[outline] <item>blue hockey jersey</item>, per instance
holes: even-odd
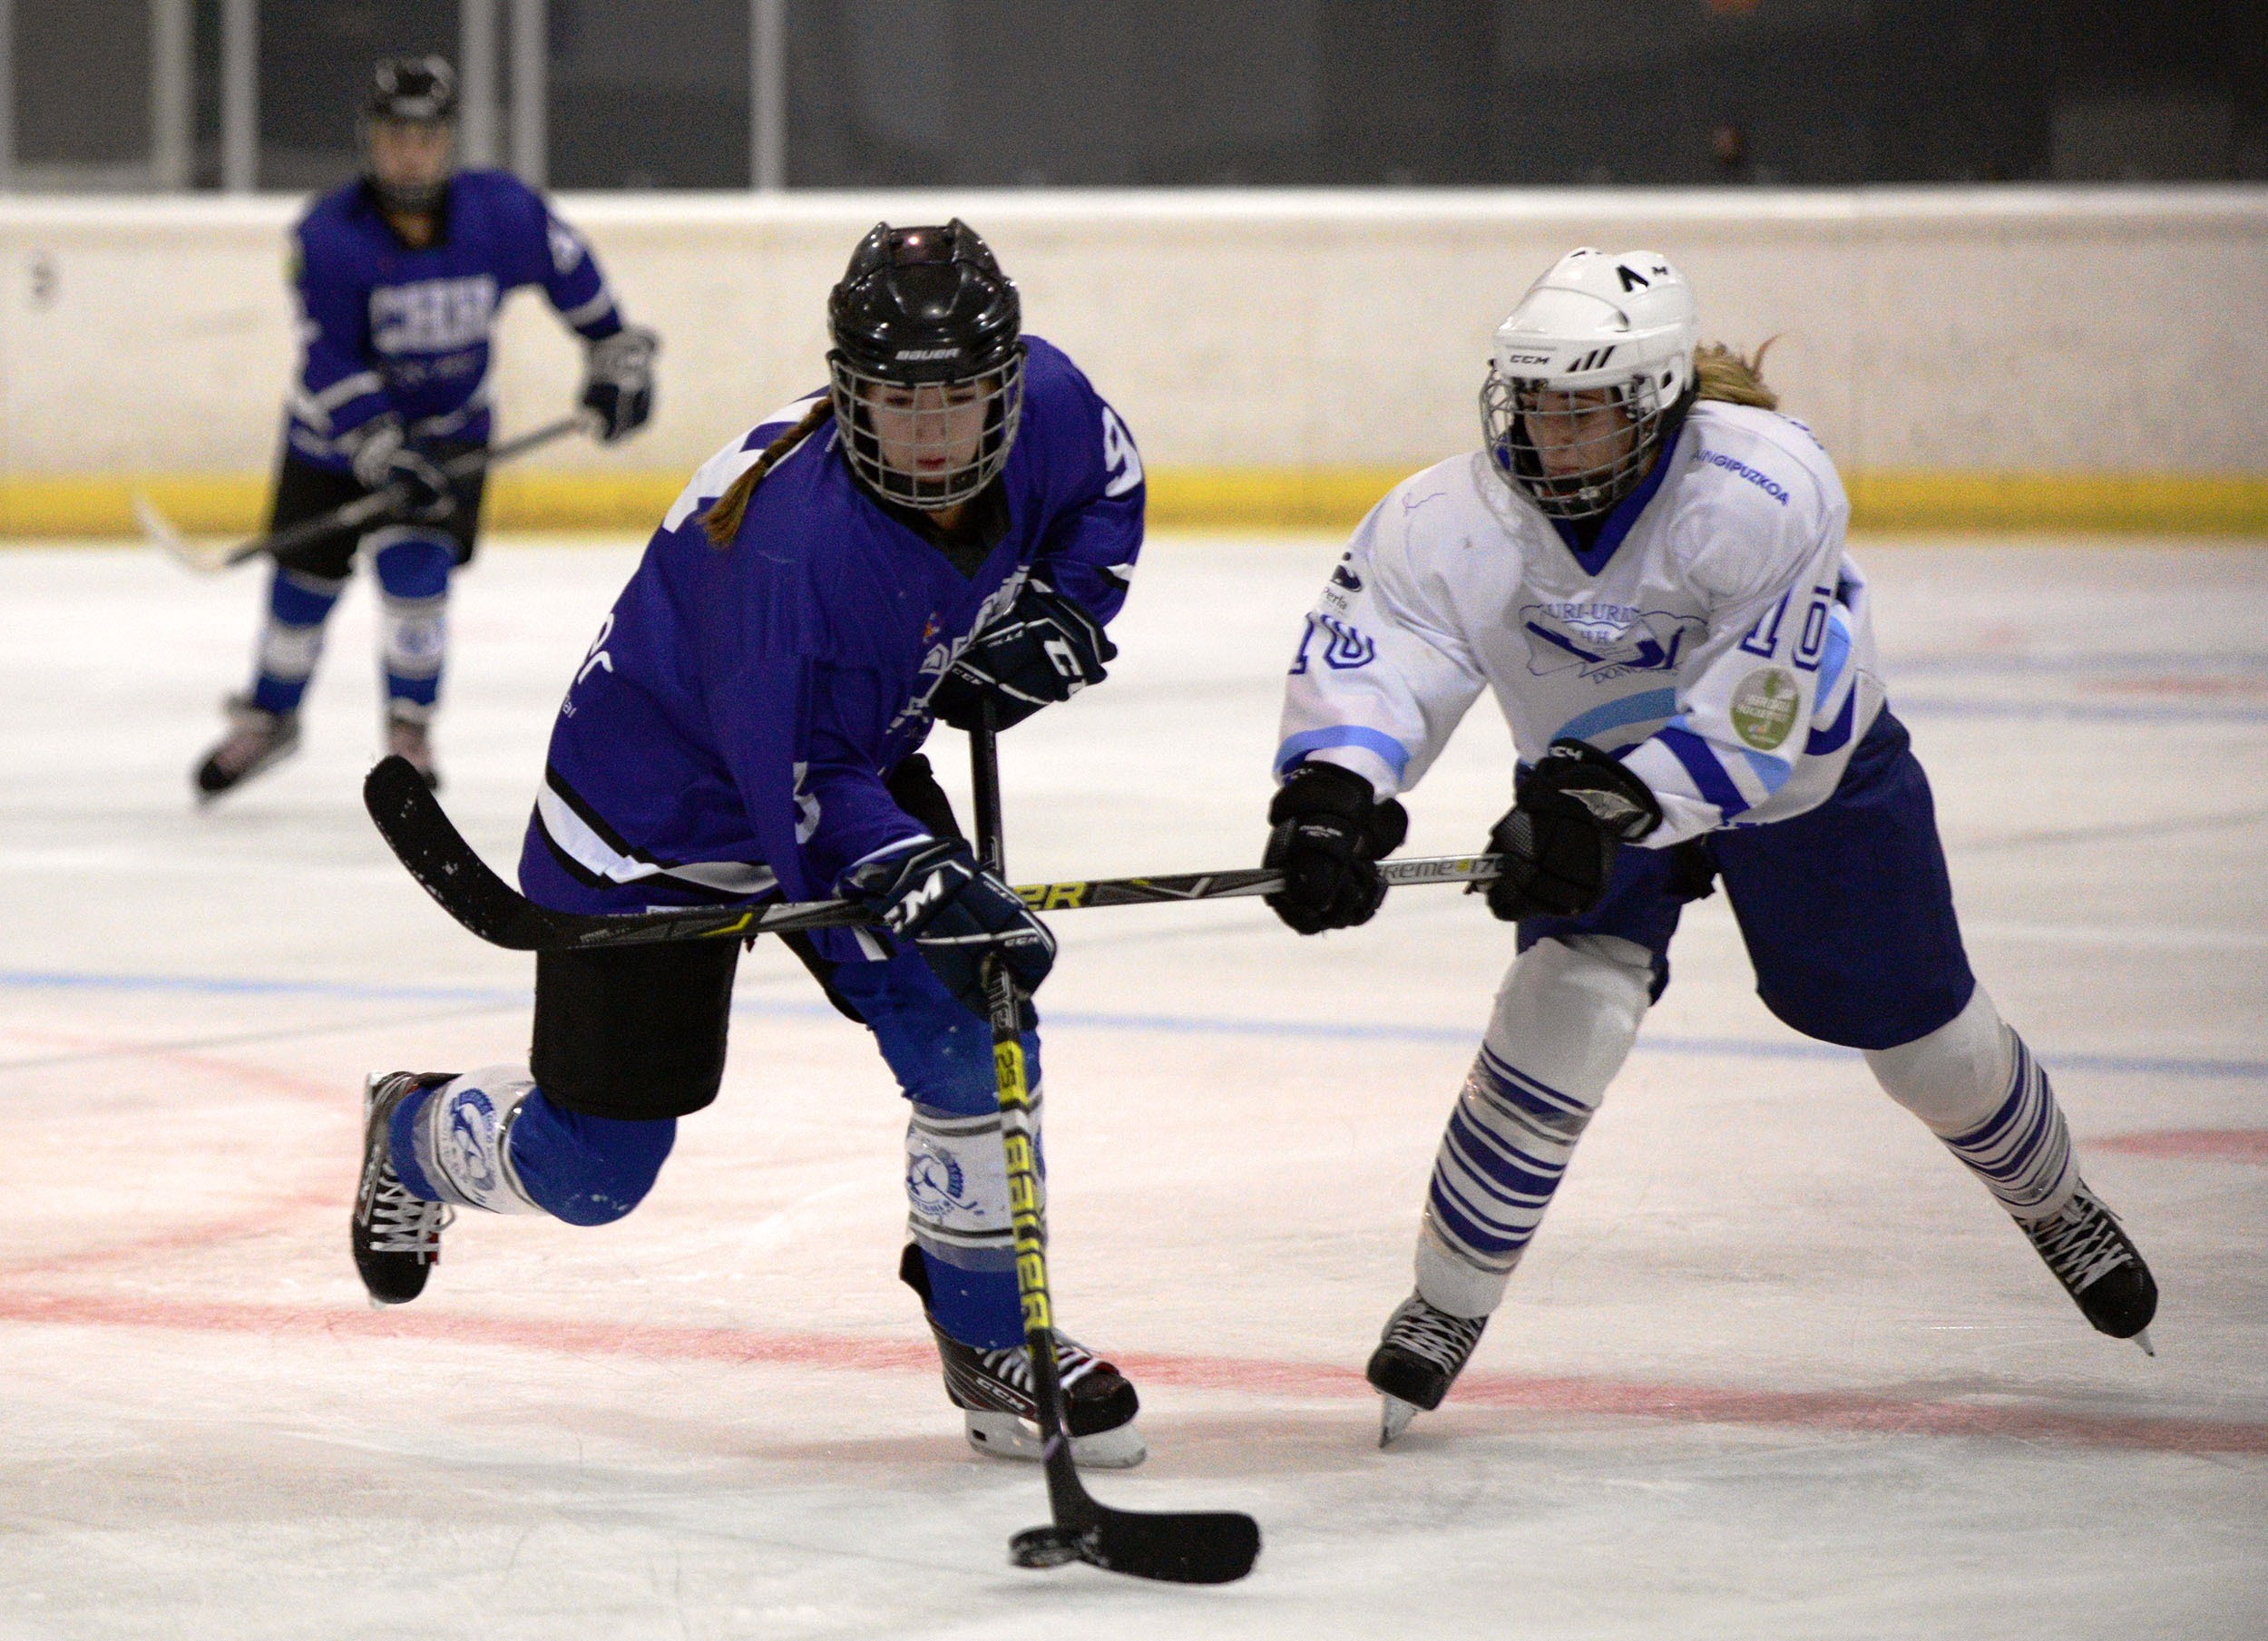
[[[1006,526],[973,575],[857,483],[839,452],[831,417],[766,475],[729,546],[714,547],[699,522],[709,504],[825,396],[814,395],[767,417],[703,465],[670,510],[577,672],[561,709],[519,870],[524,893],[555,909],[594,913],[732,901],[777,892],[793,900],[829,896],[852,865],[924,832],[889,798],[884,775],[926,738],[930,696],[973,635],[1036,575],[1107,623],[1120,609],[1141,541],[1145,494],[1140,458],[1121,421],[1062,353],[1030,337],[1022,426],[996,483]],[[814,938],[835,962],[887,956],[881,936],[829,932]]]
[[[399,414],[414,436],[485,441],[490,428],[485,386],[494,316],[504,295],[522,286],[539,285],[564,321],[590,341],[613,334],[623,325],[600,269],[581,237],[552,215],[542,196],[506,171],[466,170],[450,179],[441,210],[441,230],[431,246],[412,249],[390,228],[367,182],[357,181],[318,199],[295,228],[294,279],[304,352],[297,385],[287,407],[286,436],[295,455],[332,471],[346,471],[351,433],[386,410]]]

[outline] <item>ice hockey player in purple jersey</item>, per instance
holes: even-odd
[[[1100,679],[1116,652],[1103,629],[1120,609],[1141,540],[1144,493],[1140,459],[1120,420],[1061,352],[1021,330],[1021,299],[981,237],[957,221],[867,234],[829,300],[831,387],[766,418],[701,467],[671,508],[575,673],[556,723],[520,867],[523,892],[547,906],[584,913],[842,895],[870,904],[880,926],[788,940],[836,1008],[869,1029],[912,1107],[905,1150],[911,1236],[899,1274],[920,1294],[970,1441],[982,1451],[1038,1456],[981,967],[996,952],[1027,994],[1050,971],[1054,939],[1012,890],[978,864],[919,748],[936,718],[971,728],[988,701],[1003,727]],[[619,1219],[643,1197],[672,1145],[677,1119],[712,1102],[720,1086],[738,944],[725,940],[538,954],[532,1065],[373,1078],[353,1249],[374,1302],[406,1303],[420,1293],[454,1207],[543,1214],[586,1226]],[[1141,1459],[1135,1389],[1113,1366],[1058,1334],[1076,1459],[1119,1467]],[[1037,1102],[1037,1032],[1026,1036]]]
[[[472,561],[482,501],[482,476],[447,477],[441,466],[488,444],[491,330],[501,300],[516,288],[535,285],[587,346],[581,402],[600,438],[614,442],[645,423],[651,410],[654,333],[625,323],[586,244],[527,186],[503,171],[452,171],[455,80],[447,63],[430,57],[381,61],[361,121],[366,175],[317,200],[294,230],[294,277],[303,358],[286,413],[269,531],[309,521],[391,484],[406,484],[413,500],[396,515],[357,530],[331,532],[276,557],[250,689],[228,701],[230,729],[192,774],[199,802],[208,802],[288,757],[299,744],[298,710],[321,650],[325,627],[361,549],[368,550],[381,592],[380,655],[386,694],[384,741],[437,785],[428,736],[445,663],[445,610],[453,571]]]
[[[1921,1118],[2010,1215],[2095,1328],[2146,1348],[2157,1291],[2139,1252],[2083,1178],[2047,1074],[1973,977],[1963,950],[1926,779],[1883,696],[1863,575],[1843,549],[1848,506],[1833,464],[1803,425],[1781,415],[1753,359],[1697,341],[1691,289],[1661,256],[1579,249],[1548,270],[1500,327],[1481,399],[1484,448],[1406,479],[1364,522],[1307,621],[1287,689],[1266,862],[1288,878],[1270,904],[1302,933],[1362,923],[1383,899],[1374,864],[1403,839],[1401,805],[1483,688],[1494,691],[1520,759],[1514,804],[1488,837],[1506,869],[1486,892],[1491,913],[1518,925],[1518,951],[1439,1148],[1417,1245],[1415,1293],[1391,1314],[1367,1374],[1384,1398],[1384,1441],[1441,1402],[1470,1356],[1669,969],[1667,952],[1683,904],[1724,881],[1767,1008],[1799,1032],[1860,1050],[1886,1092]]]

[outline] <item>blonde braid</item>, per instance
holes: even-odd
[[[755,489],[769,471],[832,415],[831,399],[822,396],[796,425],[773,441],[752,465],[744,471],[699,516],[704,530],[716,549],[728,549],[736,535]]]

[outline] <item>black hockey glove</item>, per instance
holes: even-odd
[[[587,346],[585,377],[579,403],[595,415],[599,424],[597,435],[602,443],[615,443],[645,423],[650,415],[654,394],[652,361],[659,349],[659,335],[650,329],[628,326]]]
[[[1656,829],[1664,818],[1655,796],[1619,760],[1578,739],[1561,738],[1516,780],[1516,806],[1491,829],[1488,850],[1504,857],[1504,873],[1486,887],[1489,908],[1499,920],[1579,915],[1598,905],[1621,844],[1639,841]]]
[[[390,411],[372,419],[355,432],[348,456],[357,480],[374,492],[394,484],[403,487],[406,494],[397,509],[400,517],[411,523],[432,523],[447,520],[458,508],[450,479],[431,457],[406,440],[400,417]]]
[[[1101,627],[1081,606],[1041,581],[1028,581],[1011,608],[978,632],[929,698],[933,716],[954,728],[968,731],[976,728],[983,701],[989,698],[995,707],[994,728],[1002,730],[1106,678],[1106,666],[1119,652]]]
[[[1285,923],[1304,935],[1364,923],[1373,916],[1387,894],[1374,864],[1400,845],[1407,833],[1407,814],[1397,801],[1374,802],[1372,786],[1360,776],[1333,764],[1308,762],[1295,767],[1274,798],[1267,816],[1273,826],[1263,858],[1263,868],[1283,872],[1286,886],[1264,899]]]
[[[998,953],[1022,995],[1033,991],[1050,972],[1057,947],[1053,934],[1007,884],[978,865],[966,842],[954,839],[926,843],[907,853],[861,865],[845,879],[845,892],[867,904],[884,927],[912,941],[942,984],[982,1019],[990,1012],[982,978],[984,958]]]

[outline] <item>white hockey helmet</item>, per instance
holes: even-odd
[[[1687,406],[1693,387],[1698,313],[1690,288],[1666,258],[1645,249],[1609,254],[1587,246],[1570,252],[1534,283],[1494,335],[1491,371],[1480,395],[1484,439],[1498,472],[1553,517],[1578,520],[1605,513],[1643,482],[1665,434]],[[1595,412],[1607,405],[1621,411],[1621,421],[1605,436],[1598,436]],[[1597,448],[1588,460],[1569,456],[1586,448],[1578,434]],[[1554,449],[1548,463],[1538,444]]]

